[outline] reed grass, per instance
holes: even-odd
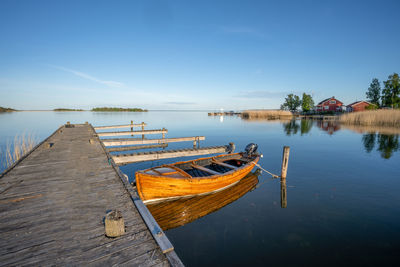
[[[344,124],[354,125],[371,126],[383,126],[396,127],[400,127],[400,110],[370,110],[372,111],[354,112],[350,113],[340,116],[340,122]]]
[[[16,135],[14,138],[13,142],[7,142],[7,144],[5,149],[6,150],[1,153],[1,157],[0,157],[5,168],[7,168],[14,164],[14,162],[18,161],[20,159],[34,148],[38,143],[38,139],[32,134],[23,134],[21,135]]]
[[[242,112],[242,118],[251,120],[252,119],[265,119],[269,120],[282,119],[287,119],[292,117],[293,116],[292,112],[284,110],[246,110]]]

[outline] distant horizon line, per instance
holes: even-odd
[[[43,111],[62,112],[146,112],[146,111],[96,111],[81,109],[83,110],[71,110],[59,111],[52,109],[30,109],[18,110],[16,109],[15,111],[25,112],[32,111],[38,112]],[[199,110],[189,109],[185,110],[181,109],[147,109],[147,111],[188,111],[203,112],[216,111],[216,110],[220,111],[222,109],[203,109]],[[247,109],[239,109],[241,110],[236,110],[238,111],[242,111]],[[228,110],[231,111],[231,109]]]

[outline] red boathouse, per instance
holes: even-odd
[[[329,112],[327,111],[334,112],[341,112],[342,110],[343,103],[335,98],[336,97],[330,97],[332,98],[328,98],[318,103],[315,109],[318,112]]]
[[[366,106],[367,107],[370,105],[374,105],[369,102],[365,101],[357,101],[348,105],[347,104],[346,111],[349,112],[355,112],[362,111],[366,110]]]

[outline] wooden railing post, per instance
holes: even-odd
[[[145,123],[143,121],[141,126],[142,130],[143,131],[144,131],[144,127]],[[144,134],[142,134],[142,139],[144,139]]]
[[[133,120],[131,120],[131,132],[133,132],[133,125]],[[133,136],[133,133],[132,134],[131,136]]]
[[[281,172],[281,178],[285,179],[287,174],[288,164],[289,157],[290,151],[290,147],[288,146],[284,146],[283,151],[282,163]]]

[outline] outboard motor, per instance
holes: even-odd
[[[251,143],[247,145],[245,149],[245,151],[248,156],[249,157],[250,157],[257,152],[258,146],[257,144]]]

